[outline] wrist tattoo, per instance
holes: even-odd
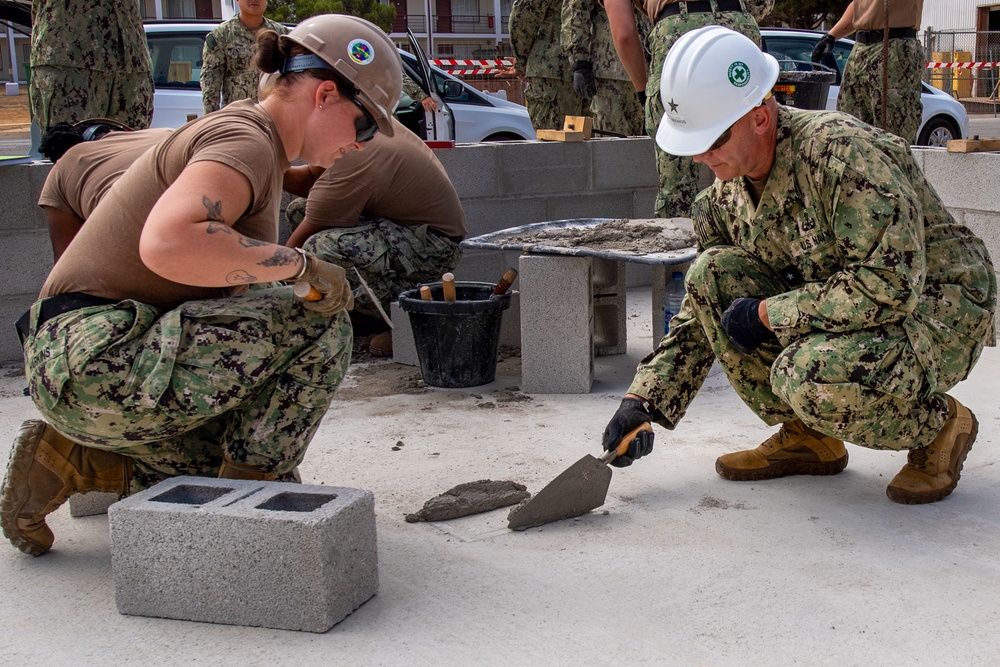
[[[295,249],[284,247],[278,247],[270,258],[258,262],[258,265],[265,267],[273,267],[290,266],[296,264],[299,260],[299,255]]]

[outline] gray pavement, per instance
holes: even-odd
[[[987,665],[1000,657],[997,601],[1000,597],[1000,467],[992,460],[1000,440],[1000,350],[989,347],[972,375],[953,392],[979,416],[980,432],[956,493],[941,503],[912,507],[893,504],[883,488],[905,461],[905,454],[848,447],[852,462],[840,476],[730,483],[713,472],[717,455],[755,445],[773,432],[741,403],[721,373],[714,372],[675,432],[656,428],[656,451],[628,469],[615,470],[604,511],[517,534],[505,529],[506,509],[437,524],[406,524],[402,516],[455,484],[487,478],[515,480],[536,491],[585,453],[598,453],[600,433],[625,390],[636,363],[651,346],[648,290],[629,290],[629,353],[596,360],[597,383],[590,395],[523,395],[518,391],[519,359],[504,359],[494,384],[465,390],[421,389],[416,369],[382,362],[354,365],[301,466],[305,482],[371,489],[376,499],[380,592],[325,635],[123,616],[116,612],[106,516],[72,518],[64,507],[49,519],[57,537],[53,552],[34,559],[0,543],[0,655],[4,664],[59,665],[159,664],[164,665],[750,665]],[[36,416],[18,367],[7,365],[0,372],[0,458],[20,420]]]
[[[998,115],[990,114],[982,114],[970,115],[969,119],[970,133],[970,137],[977,135],[981,138],[1000,138],[1000,112]]]

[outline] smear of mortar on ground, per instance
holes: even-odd
[[[690,227],[670,219],[617,219],[586,228],[575,227],[555,228],[495,237],[495,242],[512,245],[541,245],[553,247],[580,248],[602,251],[628,252],[638,254],[651,254],[689,248],[695,245],[695,235]]]
[[[480,480],[458,485],[447,491],[426,501],[420,511],[405,516],[406,522],[435,521],[442,521],[493,510],[519,503],[531,496],[525,486],[511,481]]]

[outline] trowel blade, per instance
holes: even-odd
[[[612,476],[611,468],[593,455],[586,455],[567,469],[541,490],[509,517],[508,527],[513,530],[522,530],[560,520],[575,517],[602,506],[606,498]]]
[[[386,313],[378,299],[368,285],[356,267],[352,267],[356,277],[359,282],[359,288],[354,293],[356,298],[360,293],[364,293],[374,304],[377,310],[390,329],[394,329],[392,321]]]

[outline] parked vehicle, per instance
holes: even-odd
[[[396,110],[396,115],[402,123],[426,139],[453,140],[462,143],[489,141],[535,139],[535,133],[525,107],[481,92],[439,69],[428,64],[430,76],[425,76],[418,58],[400,49],[404,68],[411,77],[428,92],[428,77],[444,107],[435,114],[425,114],[421,106],[404,94]],[[200,79],[202,52],[205,37],[220,22],[212,20],[148,21],[144,24],[152,62],[155,89],[152,127],[178,127],[192,118],[203,115]]]
[[[969,134],[968,115],[963,105],[945,92],[922,83],[921,99],[923,107],[922,119],[917,135],[917,145],[944,147],[949,140],[967,138]],[[762,28],[761,33],[765,50],[776,58],[783,68],[810,69],[811,55],[823,33],[805,30]],[[835,84],[830,86],[826,109],[835,110],[843,69],[854,43],[851,39],[838,39],[835,45],[832,57],[822,64],[836,68],[837,77]]]

